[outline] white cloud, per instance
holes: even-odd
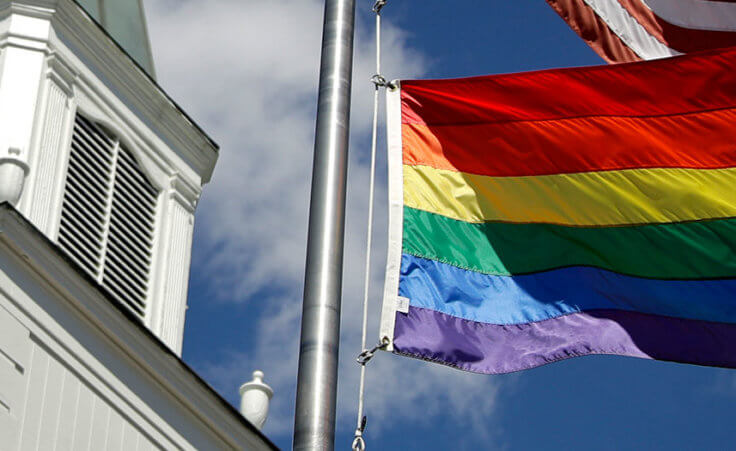
[[[231,391],[256,367],[262,368],[276,392],[265,433],[288,442],[292,426],[306,237],[323,2],[279,0],[222,0],[218,2],[155,0],[146,4],[159,82],[223,147],[212,183],[207,186],[197,214],[198,255],[207,256],[193,263],[193,269],[208,276],[213,296],[221,302],[231,302],[234,309],[260,309],[250,332],[257,336],[257,349],[235,351],[237,344],[223,343],[226,360],[197,365],[216,388]],[[351,151],[347,219],[338,426],[352,430],[357,401],[358,365],[353,363],[359,347],[368,174],[367,166],[372,95],[369,79],[374,70],[371,18],[362,14],[356,39]],[[447,412],[460,415],[478,431],[486,430],[482,421],[492,413],[497,387],[490,379],[388,355],[378,355],[369,368],[368,407],[373,431],[399,424],[376,419],[399,412],[404,425],[421,422]],[[384,20],[384,73],[393,78],[420,75],[425,61],[418,52],[407,47],[402,33]],[[385,187],[378,184],[370,338],[372,343],[377,329],[378,305],[386,232]],[[410,384],[378,382],[379,373],[409,379],[419,370],[423,376]],[[472,400],[477,409],[468,414],[464,405]],[[386,171],[384,158],[379,171]]]

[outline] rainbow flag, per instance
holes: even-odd
[[[508,373],[580,355],[612,354],[736,368],[736,48],[647,62],[448,80],[401,81],[388,97],[389,177],[389,250],[380,336],[389,338],[391,351],[480,373]]]

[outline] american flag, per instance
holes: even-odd
[[[736,46],[736,0],[546,0],[563,19],[604,59],[610,63],[629,62],[667,57],[696,51]]]

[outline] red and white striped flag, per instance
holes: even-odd
[[[604,59],[610,63],[627,62],[660,58],[702,50],[736,46],[736,0],[546,0],[563,19]]]

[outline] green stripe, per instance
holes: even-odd
[[[468,223],[412,208],[404,207],[404,252],[420,257],[436,260],[459,267],[488,274],[509,275],[529,273],[569,266],[592,266],[634,276],[667,279],[689,279],[731,277],[736,276],[736,218],[691,222],[614,227],[583,228],[548,224]]]

